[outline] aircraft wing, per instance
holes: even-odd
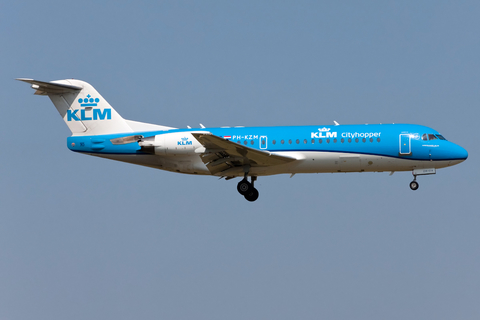
[[[201,156],[203,161],[212,174],[219,175],[229,176],[229,170],[231,173],[233,169],[241,168],[245,165],[249,165],[252,167],[259,167],[279,165],[297,160],[293,158],[275,155],[267,151],[259,150],[235,143],[214,135],[209,132],[204,132],[200,133],[191,133],[201,143],[205,149]]]

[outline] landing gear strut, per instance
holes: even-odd
[[[244,179],[239,182],[237,186],[237,189],[240,194],[244,196],[246,200],[252,202],[258,199],[259,195],[259,194],[258,190],[254,187],[254,182],[256,181],[257,177],[255,176],[251,176],[251,181],[250,183],[247,179],[248,170],[245,173]]]

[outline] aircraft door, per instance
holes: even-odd
[[[268,145],[268,141],[267,136],[260,136],[260,149],[267,149]]]
[[[400,144],[400,155],[411,155],[411,138],[410,134],[400,134],[399,142]]]

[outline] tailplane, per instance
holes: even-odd
[[[48,95],[74,136],[83,135],[96,135],[133,132],[131,127],[89,83],[79,80],[73,80],[73,79],[48,82],[39,81],[31,79],[19,78],[18,80],[29,83],[37,95]]]

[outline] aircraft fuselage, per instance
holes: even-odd
[[[295,158],[294,162],[265,167],[252,166],[249,173],[259,176],[276,174],[346,172],[410,171],[421,168],[442,168],[461,163],[467,156],[466,150],[451,142],[437,138],[438,132],[425,126],[406,124],[381,124],[375,125],[302,126],[288,127],[237,127],[182,129],[152,132],[134,132],[138,136],[156,138],[158,145],[153,153],[145,153],[136,141],[123,144],[113,144],[112,140],[133,135],[131,133],[95,136],[74,136],[68,138],[68,146],[70,150],[111,159],[172,171],[190,174],[212,174],[199,156],[203,151],[203,146],[190,133],[205,131],[243,146],[284,156]],[[244,176],[241,167],[237,172],[230,170],[227,175],[221,172],[216,175],[233,176]],[[435,139],[423,141],[422,137],[431,134]]]

